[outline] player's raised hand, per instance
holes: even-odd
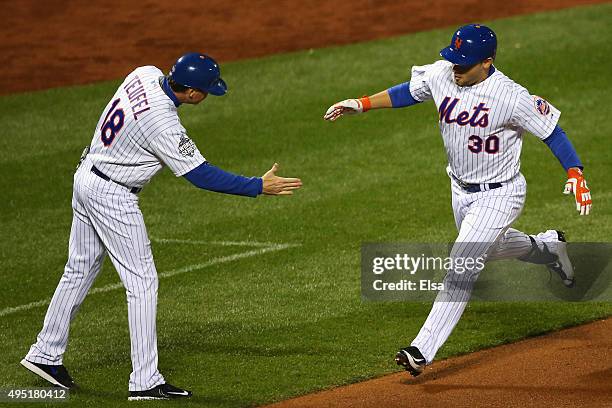
[[[366,97],[359,99],[347,99],[339,102],[333,105],[328,109],[323,117],[326,120],[330,121],[334,121],[343,115],[350,114],[356,114],[365,112],[370,109],[369,103],[369,99]]]
[[[565,186],[564,194],[568,194],[573,193],[575,199],[577,212],[578,210],[581,215],[589,215],[592,204],[591,194],[581,170],[578,168],[570,168],[568,171],[568,179]]]
[[[294,190],[299,189],[302,185],[302,181],[298,178],[287,178],[278,176],[275,174],[279,167],[278,163],[275,163],[269,171],[262,176],[263,184],[263,194],[270,195],[292,195]]]

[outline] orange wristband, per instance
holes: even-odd
[[[362,108],[363,112],[366,112],[371,109],[371,102],[368,96],[364,96],[358,100],[362,103]]]
[[[583,175],[582,170],[581,170],[578,168],[571,167],[573,168],[569,168],[567,172],[569,178],[578,178],[583,177]]]

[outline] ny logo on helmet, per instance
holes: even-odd
[[[460,49],[462,42],[462,40],[458,37],[456,37],[454,44],[456,49]]]

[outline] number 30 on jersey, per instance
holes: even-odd
[[[113,141],[124,124],[125,115],[123,109],[116,109],[120,101],[120,97],[119,99],[114,100],[102,124],[101,129],[101,140],[103,144],[107,147],[111,145]]]
[[[489,154],[495,154],[499,152],[499,138],[494,135],[489,136],[484,140],[480,137],[476,135],[473,135],[468,138],[468,149],[473,153],[479,153],[483,151]]]

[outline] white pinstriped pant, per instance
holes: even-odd
[[[104,180],[90,171],[92,164],[87,157],[76,173],[74,179],[72,206],[73,210],[73,219],[70,237],[68,260],[45,317],[43,328],[26,356],[27,360],[38,363],[54,365],[62,364],[62,358],[68,344],[69,326],[100,270],[107,252],[126,289],[131,346],[132,371],[129,382],[129,391],[147,390],[165,382],[157,367],[158,361],[156,327],[156,315],[158,279],[150,245],[141,211],[138,206],[138,197],[123,186]]]
[[[500,188],[474,193],[467,192],[451,177],[452,201],[454,216],[459,233],[451,251],[450,257],[477,258],[482,256],[487,260],[514,258],[527,255],[532,247],[529,235],[508,227],[518,218],[522,210],[526,195],[526,181],[520,173]],[[445,289],[439,292],[428,316],[420,331],[411,344],[419,349],[429,364],[433,361],[437,352],[447,340],[460,318],[470,298],[473,286],[479,276],[481,268],[476,267],[461,274],[449,270],[444,280]]]

